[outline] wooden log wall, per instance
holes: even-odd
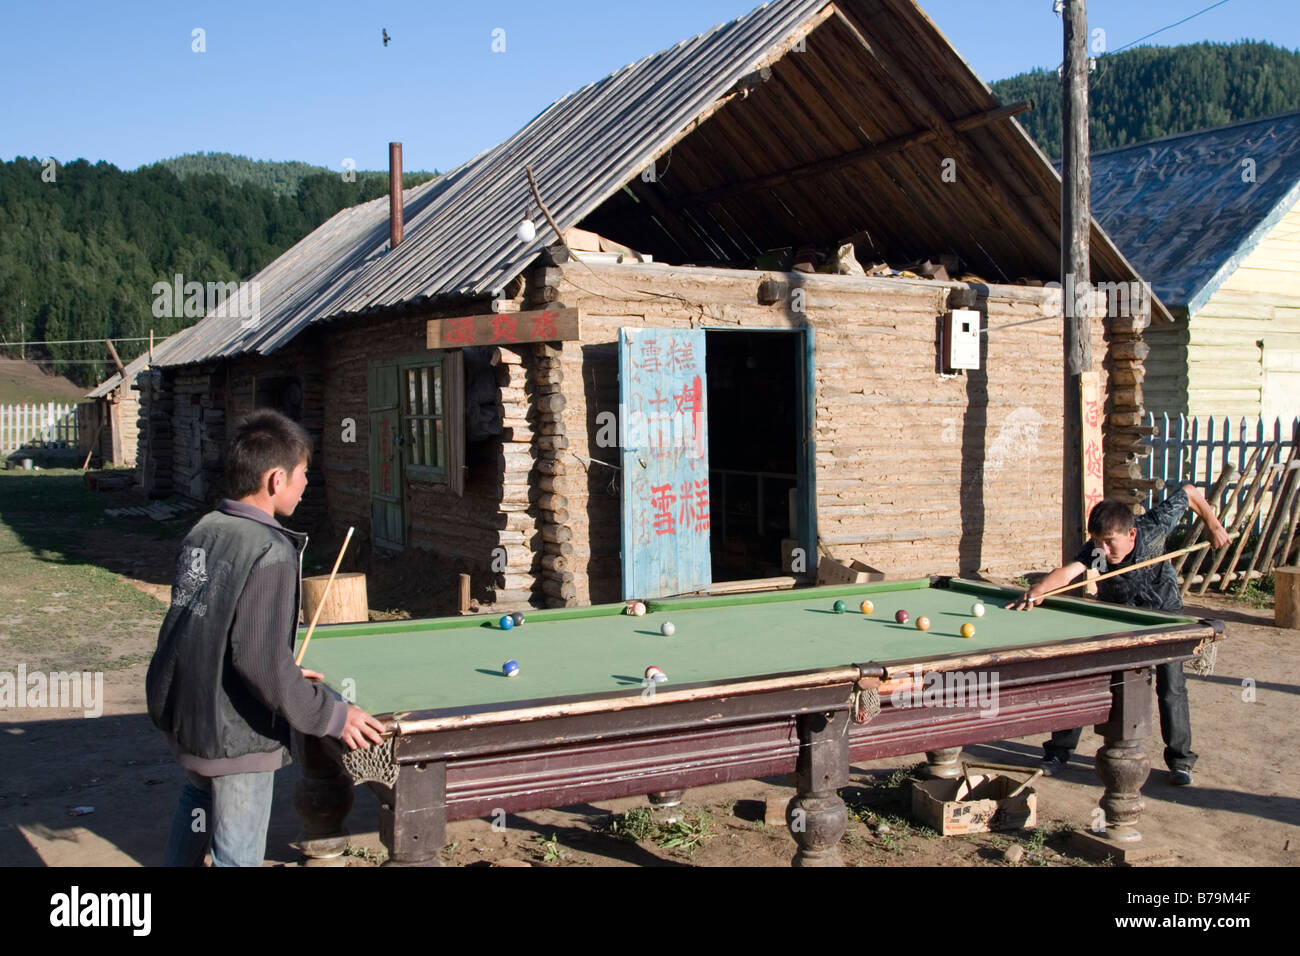
[[[567,500],[573,580],[578,604],[620,599],[620,500],[618,494],[618,449],[598,446],[596,415],[618,409],[617,330],[620,326],[815,329],[816,503],[820,543],[837,558],[860,558],[894,577],[938,573],[1014,574],[1055,565],[1059,555],[1061,463],[1061,323],[1048,292],[1038,288],[830,276],[799,276],[806,298],[803,314],[790,312],[787,297],[761,305],[757,290],[764,279],[788,282],[787,275],[646,265],[567,264],[536,270],[529,285],[553,290],[553,302],[583,309],[583,342],[567,343],[560,356],[568,453],[558,459],[569,469],[553,485]],[[982,369],[962,374],[942,374],[938,367],[939,318],[951,305],[973,304],[993,331],[982,337]],[[1099,364],[1106,345],[1100,322],[1093,341]],[[1109,393],[1108,368],[1102,366],[1104,390]]]
[[[1148,315],[1135,314],[1107,318],[1105,325],[1106,349],[1103,360],[1110,385],[1106,395],[1106,418],[1103,424],[1104,454],[1104,493],[1108,496],[1126,502],[1136,511],[1141,511],[1140,502],[1145,501],[1147,490],[1163,487],[1163,480],[1143,478],[1143,459],[1150,454],[1150,448],[1141,441],[1151,430],[1141,422],[1145,416],[1143,387],[1145,363],[1151,350],[1143,338],[1143,331],[1149,323]]]
[[[540,559],[542,536],[527,490],[527,477],[532,466],[530,427],[522,402],[528,374],[521,351],[500,375],[498,396],[511,401],[510,428],[518,428],[520,441],[497,438],[467,445],[464,497],[453,495],[444,484],[408,476],[405,481],[406,546],[436,553],[471,575],[473,600],[482,605],[497,603],[527,604],[537,593],[530,567]],[[471,303],[449,310],[382,320],[365,318],[343,320],[326,325],[323,367],[328,387],[324,394],[322,444],[323,484],[330,519],[336,531],[356,525],[360,549],[367,547],[371,522],[369,458],[368,366],[371,359],[396,359],[425,354],[427,320],[445,315],[466,315],[490,311],[486,303]],[[430,587],[453,587],[456,581],[430,582]],[[500,551],[505,547],[505,571],[498,571]]]
[[[171,389],[174,373],[166,369],[146,369],[140,373],[134,386],[139,398],[137,461],[136,467],[140,484],[144,491],[152,497],[159,498],[169,497],[175,490],[172,467],[174,447],[174,436],[172,422],[175,406],[175,399]]]

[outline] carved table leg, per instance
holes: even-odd
[[[380,800],[379,827],[381,839],[389,852],[387,866],[443,866],[439,855],[446,843],[446,764],[442,762],[427,762],[400,766],[394,785],[371,784]]]
[[[293,737],[293,751],[303,774],[294,789],[292,802],[304,828],[297,847],[308,859],[307,865],[315,865],[315,861],[337,859],[345,852],[348,842],[348,831],[343,824],[354,803],[353,782],[334,759],[322,749],[320,738],[308,737],[294,732]]]
[[[848,713],[839,711],[831,714],[820,713],[800,715],[797,719],[800,747],[796,771],[797,793],[787,806],[786,819],[792,836],[800,848],[792,861],[795,866],[842,866],[838,844],[848,827],[848,812],[837,791],[848,784],[849,757],[848,746]]]
[[[1094,729],[1104,737],[1105,744],[1096,755],[1095,771],[1106,787],[1099,804],[1105,814],[1105,838],[1114,843],[1130,843],[1142,840],[1135,824],[1144,805],[1139,790],[1149,775],[1150,763],[1143,747],[1152,727],[1151,719],[1152,671],[1147,669],[1117,673],[1112,680],[1112,710],[1110,720]]]

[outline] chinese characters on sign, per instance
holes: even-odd
[[[1084,527],[1091,509],[1103,499],[1104,471],[1104,459],[1102,433],[1103,411],[1097,372],[1090,372],[1081,374],[1082,441],[1081,458],[1083,483]]]
[[[638,330],[626,334],[623,360],[626,373],[622,447],[635,453],[636,472],[629,476],[628,492],[638,547],[653,547],[654,540],[699,536],[707,544],[710,527],[710,507],[707,450],[707,413],[703,369],[702,336],[696,331]]]
[[[533,342],[576,340],[580,338],[580,311],[576,309],[548,309],[516,313],[506,313],[430,320],[427,324],[427,348],[432,349],[456,348],[472,346],[511,345]]]

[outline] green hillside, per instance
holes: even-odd
[[[1100,150],[1181,132],[1300,109],[1300,54],[1263,42],[1245,41],[1230,44],[1204,43],[1170,47],[1139,47],[1098,58],[1097,70],[1090,76],[1090,134],[1092,150]],[[1059,157],[1061,138],[1061,82],[1055,71],[1039,70],[994,82],[992,90],[1005,104],[1032,98],[1036,109],[1017,118],[1048,156]]]
[[[87,339],[91,342],[28,347],[26,357],[47,359],[46,369],[91,386],[110,371],[103,338],[147,337],[151,328],[158,339],[194,322],[193,318],[154,317],[152,285],[177,273],[204,283],[238,281],[254,274],[340,209],[387,194],[387,173],[359,173],[351,183],[332,171],[301,175],[292,191],[194,169],[181,177],[160,163],[127,173],[108,163],[79,159],[57,167],[54,182],[45,181],[41,160],[21,158],[0,163],[0,354],[17,357],[13,342]],[[119,351],[124,362],[143,351],[143,344],[123,344]],[[426,172],[404,176],[407,188],[433,177]],[[306,164],[263,164],[258,170],[284,165],[311,170]]]
[[[278,161],[258,160],[223,152],[199,152],[164,160],[152,165],[166,168],[182,179],[198,175],[213,175],[220,176],[237,185],[245,183],[270,189],[277,195],[291,197],[295,195],[301,182],[309,176],[320,175],[338,175],[341,171],[297,161]],[[372,179],[380,176],[386,183],[387,171],[379,172],[357,172],[358,178]],[[409,175],[430,178],[433,174],[410,170]]]

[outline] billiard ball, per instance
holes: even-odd
[[[971,609],[971,614],[976,617],[982,617],[985,612],[985,605],[981,602],[976,602]]]
[[[846,603],[842,600],[836,600],[833,605],[833,611],[837,614],[843,614],[846,610]]]
[[[624,612],[626,616],[630,616],[634,615],[635,611],[635,602],[628,602],[625,606]]]
[[[962,624],[960,631],[962,638],[972,638],[976,632],[975,626],[969,622],[967,622]]]
[[[667,637],[673,636],[675,632],[675,627],[671,621],[664,621],[660,629],[662,634]]]
[[[499,623],[501,629],[506,630],[512,629],[515,625],[514,619],[509,615],[504,615],[500,618]]]
[[[909,621],[910,617],[907,611],[901,609],[896,612],[895,619],[898,624],[905,624]]]
[[[515,677],[519,672],[519,666],[517,662],[513,660],[509,660],[503,665],[502,670],[506,677]]]
[[[519,626],[523,625],[525,621],[525,615],[521,612],[514,612],[510,615],[514,626]]]
[[[874,609],[873,603],[869,600],[863,600],[860,605],[860,609],[863,614],[871,614]]]
[[[652,665],[646,668],[645,675],[645,680],[655,683],[665,682],[667,679],[666,674],[657,666]]]
[[[646,605],[642,602],[638,601],[633,603],[633,613],[637,616],[644,616],[646,613]]]
[[[930,621],[928,617],[924,616],[921,616],[916,619],[915,625],[918,630],[924,631],[930,629]]]

